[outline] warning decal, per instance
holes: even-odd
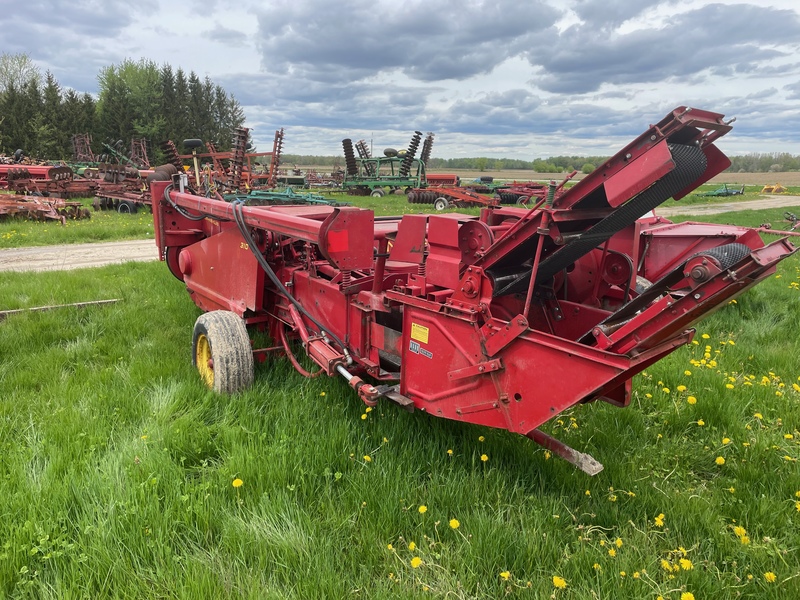
[[[411,338],[420,342],[427,344],[429,339],[429,328],[423,326],[412,322],[411,331]]]

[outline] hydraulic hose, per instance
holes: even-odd
[[[291,294],[276,274],[259,250],[246,224],[243,209],[243,200],[236,200],[231,203],[233,208],[234,219],[239,230],[259,264],[275,286],[284,297],[297,308],[299,312],[315,324],[320,331],[322,335],[326,335],[331,338],[340,347],[349,365],[352,361],[350,354],[347,347],[341,339],[333,333],[329,331],[304,308]]]

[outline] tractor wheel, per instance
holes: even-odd
[[[254,375],[254,361],[249,336],[243,319],[231,311],[218,310],[205,313],[198,318],[194,326],[192,348],[193,362],[205,384],[218,393],[231,394],[248,389],[252,386]]]
[[[119,214],[133,214],[137,212],[137,208],[135,203],[125,200],[124,200],[119,203],[118,210]]]
[[[385,194],[384,190],[381,188],[374,188],[370,194],[373,197],[383,197]]]
[[[435,210],[440,211],[447,209],[449,205],[448,198],[440,197],[435,200],[433,204]]]

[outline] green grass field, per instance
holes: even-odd
[[[574,408],[543,429],[603,462],[606,470],[592,479],[523,438],[504,432],[407,413],[385,402],[369,412],[341,379],[302,379],[283,358],[257,366],[255,389],[226,398],[205,390],[190,363],[191,329],[199,311],[162,263],[140,263],[67,272],[0,274],[0,310],[118,297],[119,303],[100,307],[17,314],[0,323],[0,598],[541,598],[788,599],[800,597],[800,263],[796,255],[780,264],[778,273],[699,325],[696,340],[635,378],[632,405],[624,410],[600,403]],[[762,213],[717,215],[706,220],[756,225],[782,215]]]

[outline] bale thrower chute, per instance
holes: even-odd
[[[480,216],[442,214],[375,217],[372,211],[353,207],[305,206],[250,206],[211,199],[180,190],[180,181],[151,183],[157,244],[171,272],[184,282],[193,301],[206,312],[196,320],[193,338],[193,360],[208,386],[220,392],[235,392],[252,385],[254,360],[273,352],[285,353],[300,372],[309,375],[292,353],[289,341],[298,340],[307,355],[327,376],[342,375],[368,405],[384,399],[440,417],[514,431],[535,440],[592,475],[603,466],[536,428],[575,404],[601,400],[622,407],[630,403],[631,377],[692,339],[691,325],[774,272],[776,264],[796,250],[784,237],[766,246],[753,228],[695,223],[675,224],[655,216],[652,209],[671,198],[680,199],[730,165],[714,141],[732,128],[720,114],[680,106],[569,190],[540,200],[532,207],[483,208]],[[253,349],[248,330],[264,329],[277,346]]]

